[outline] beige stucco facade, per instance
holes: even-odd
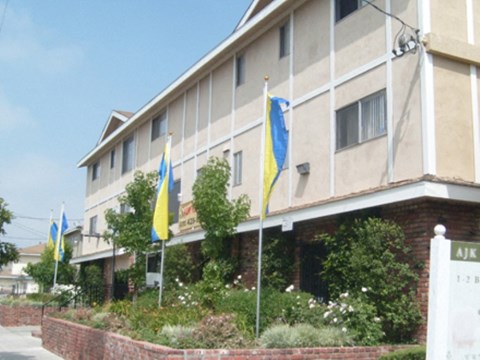
[[[234,154],[241,151],[243,160],[241,185],[231,186],[231,197],[248,194],[252,203],[251,218],[237,229],[241,232],[254,229],[259,213],[259,182],[264,76],[269,75],[268,92],[290,100],[290,107],[284,113],[289,135],[288,163],[281,175],[270,203],[270,215],[264,226],[278,226],[285,216],[291,216],[294,222],[395,201],[420,196],[402,185],[417,182],[425,189],[430,185],[425,179],[436,178],[435,185],[443,181],[457,181],[462,187],[461,199],[480,200],[478,189],[480,152],[478,105],[479,98],[477,68],[480,58],[475,39],[480,37],[480,5],[470,0],[446,1],[440,0],[375,0],[374,5],[393,14],[409,25],[406,30],[418,44],[417,49],[397,58],[391,51],[398,48],[397,36],[402,30],[401,23],[370,6],[364,6],[336,22],[335,16],[335,0],[276,0],[263,7],[266,2],[252,1],[255,11],[249,12],[232,35],[140,110],[103,135],[96,147],[78,163],[88,171],[85,204],[85,224],[87,232],[90,219],[97,215],[97,231],[105,230],[104,211],[118,207],[117,198],[132,179],[136,168],[145,172],[157,170],[167,133],[151,141],[152,119],[166,111],[167,132],[173,132],[172,153],[175,180],[181,180],[181,204],[192,200],[192,188],[197,172],[211,156],[226,157],[232,165]],[[383,90],[385,96],[385,131],[381,134],[337,150],[337,112]],[[74,261],[81,262],[111,248],[100,237],[83,240],[82,256]],[[135,147],[133,169],[122,174],[123,141],[133,135]],[[279,57],[279,30],[286,22],[290,23],[290,46],[288,55]],[[175,242],[202,240],[201,230],[180,234],[174,224]],[[238,56],[244,57],[244,83],[236,84]],[[296,165],[310,162],[310,174],[299,175]],[[99,163],[99,178],[92,180],[93,165]],[[111,150],[115,150],[115,165],[111,166]],[[350,202],[337,207],[339,199]],[[382,190],[382,196],[375,196],[377,190]],[[413,30],[418,28],[418,40]]]

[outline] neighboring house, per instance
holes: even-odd
[[[0,272],[0,293],[26,294],[31,293],[36,293],[40,290],[38,284],[33,281],[31,277],[26,274],[23,270],[29,262],[33,264],[40,262],[41,255],[47,245],[44,243],[20,249],[18,249],[19,255],[19,261],[15,263],[11,262],[6,265]]]
[[[270,214],[264,222],[265,231],[283,228],[296,246],[295,286],[321,296],[324,287],[315,275],[319,270],[322,245],[312,241],[318,233],[334,230],[342,216],[365,212],[394,220],[402,226],[418,257],[427,264],[421,275],[418,295],[425,317],[428,300],[428,264],[429,240],[437,223],[446,225],[449,239],[480,241],[480,156],[479,81],[477,75],[480,52],[475,40],[480,38],[480,4],[471,0],[376,0],[372,3],[396,17],[391,17],[360,0],[255,0],[231,35],[137,112],[132,114],[113,111],[97,144],[77,165],[87,169],[85,227],[90,234],[101,233],[106,229],[104,211],[118,206],[117,198],[131,181],[135,170],[152,171],[158,168],[168,131],[173,133],[172,153],[175,181],[170,208],[176,215],[171,244],[182,243],[197,244],[204,237],[191,215],[192,186],[198,172],[210,156],[225,157],[232,165],[231,198],[246,192],[252,201],[251,218],[238,226],[237,247],[245,280],[255,282],[258,229],[260,149],[264,101],[263,94],[264,76],[269,75],[269,92],[291,101],[285,117],[289,133],[288,161],[278,181],[270,203]],[[102,260],[105,270],[112,264],[112,247],[98,236],[83,239],[81,254],[72,262],[83,263]],[[128,266],[128,258],[117,256],[116,266]]]

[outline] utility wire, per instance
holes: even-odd
[[[401,23],[404,27],[408,27],[409,28],[413,31],[415,32],[417,29],[406,23],[401,19],[397,16],[391,13],[389,13],[379,7],[371,2],[370,0],[363,0],[363,2],[368,4],[374,8],[378,11],[386,15],[395,19]]]

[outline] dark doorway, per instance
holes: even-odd
[[[301,245],[301,250],[300,289],[303,291],[308,292],[315,296],[318,302],[328,302],[328,293],[327,284],[321,279],[321,272],[323,271],[323,267],[322,263],[326,256],[326,251],[323,243],[317,242],[315,243],[307,243]]]

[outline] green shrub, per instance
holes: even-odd
[[[426,347],[424,346],[417,346],[417,347],[406,349],[395,351],[391,353],[381,356],[379,360],[425,360],[426,358]]]
[[[241,331],[236,327],[234,317],[235,316],[226,314],[228,315],[209,316],[205,317],[198,325],[192,333],[192,338],[196,341],[194,342],[204,348],[210,349],[219,348],[227,348],[229,349],[245,347],[248,342],[244,337]]]
[[[418,276],[412,268],[417,265],[411,253],[411,249],[405,244],[405,236],[401,228],[393,222],[375,218],[371,218],[364,220],[356,220],[342,224],[334,235],[322,235],[319,239],[324,242],[328,255],[324,263],[323,279],[329,284],[329,292],[334,299],[338,298],[342,292],[346,291],[355,297],[362,294],[361,288],[369,289],[364,301],[375,307],[377,315],[381,320],[382,329],[385,333],[385,341],[393,343],[403,343],[412,341],[415,332],[421,322],[421,316],[418,302],[416,298],[416,287],[418,280]]]
[[[260,343],[263,348],[288,348],[334,346],[343,346],[351,343],[351,340],[345,332],[335,327],[323,327],[318,329],[308,324],[299,324],[292,327],[288,325],[276,325],[266,330],[260,338]]]

